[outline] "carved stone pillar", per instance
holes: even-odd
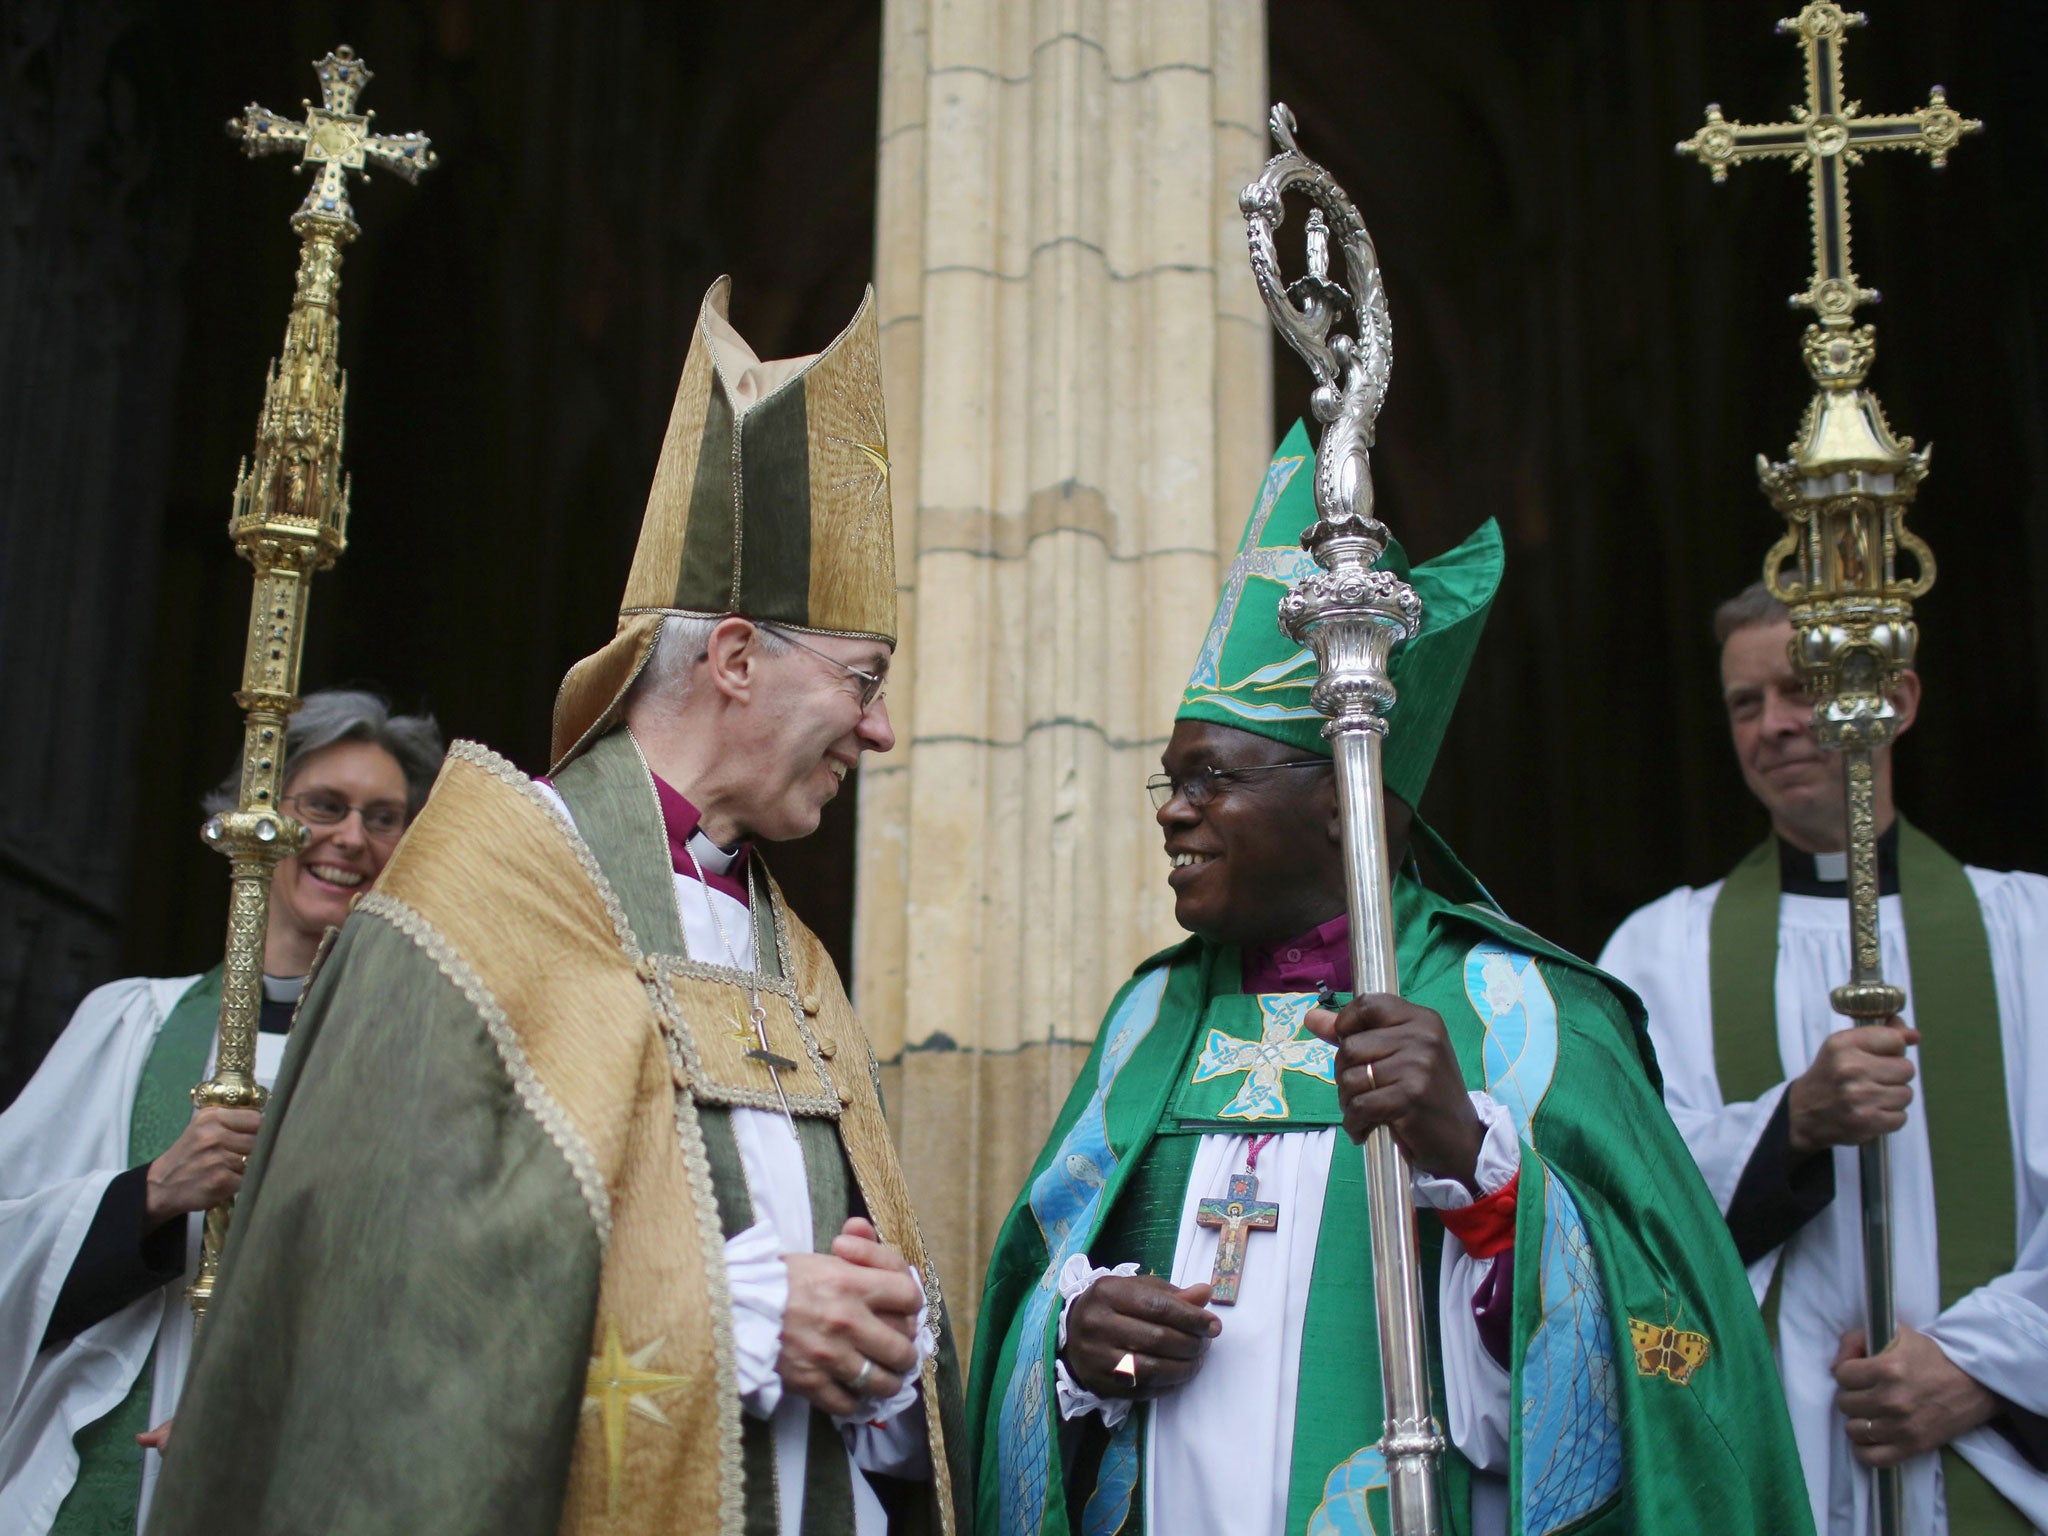
[[[900,747],[863,771],[855,948],[859,1005],[888,1068],[884,1079],[911,1181],[962,1327],[969,1326],[988,1249],[1115,990],[1141,957],[1175,940],[1158,833],[1143,792],[1215,599],[1219,550],[1232,548],[1271,447],[1270,337],[1246,263],[1236,196],[1267,156],[1263,0],[888,0],[884,26],[877,264],[904,628],[888,694]]]

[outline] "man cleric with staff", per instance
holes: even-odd
[[[1194,936],[1145,962],[1111,1003],[1090,1056],[998,1241],[978,1327],[968,1420],[979,1441],[978,1529],[998,1533],[1342,1532],[1389,1529],[1373,1275],[1362,1162],[1351,1142],[1387,1125],[1412,1163],[1432,1312],[1426,1352],[1452,1448],[1441,1463],[1449,1530],[1793,1532],[1809,1528],[1804,1493],[1763,1335],[1726,1230],[1658,1099],[1656,1073],[1634,1002],[1600,973],[1506,918],[1413,808],[1421,795],[1500,577],[1502,544],[1491,523],[1450,553],[1411,569],[1396,545],[1384,560],[1422,598],[1423,630],[1394,651],[1395,703],[1384,750],[1400,994],[1338,999],[1352,984],[1340,815],[1311,654],[1282,637],[1275,616],[1315,511],[1307,434],[1298,426],[1272,462],[1152,785],[1178,922]]]
[[[552,774],[536,782],[479,744],[459,743],[409,836],[316,971],[240,1202],[222,1276],[172,1440],[152,1530],[161,1536],[241,1531],[674,1532],[825,1536],[956,1530],[957,1390],[949,1329],[880,1108],[873,1054],[821,944],[788,910],[753,845],[807,835],[862,755],[894,744],[882,691],[897,628],[886,446],[872,297],[820,355],[762,362],[729,323],[724,278],[706,296],[663,445],[614,639],[568,672],[555,706]]]
[[[1847,1028],[1829,993],[1849,972],[1843,770],[1814,737],[1813,706],[1788,652],[1794,634],[1788,610],[1759,581],[1715,612],[1724,702],[1743,781],[1770,816],[1771,836],[1720,882],[1675,890],[1631,915],[1610,939],[1600,961],[1642,996],[1665,1077],[1666,1100],[1727,1219],[1771,1327],[1820,1528],[1853,1536],[1869,1529],[1866,1467],[1902,1467],[1905,1530],[1978,1536],[2048,1524],[2048,1100],[2026,1086],[2048,1076],[2048,879],[1964,866],[1896,813],[1890,750],[1878,753],[1875,771],[1883,974],[1910,981],[1905,1015]],[[1898,1332],[1894,1345],[1871,1358],[1864,1339],[1863,1240],[1856,1197],[1858,1146],[1889,1136]],[[1894,701],[1904,731],[1919,712],[1920,679],[1909,670]]]

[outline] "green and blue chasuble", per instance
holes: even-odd
[[[1427,890],[1413,864],[1393,882],[1401,994],[1441,1015],[1469,1084],[1506,1105],[1521,1141],[1510,1344],[1509,1529],[1514,1532],[1801,1533],[1812,1529],[1796,1452],[1755,1302],[1722,1218],[1665,1110],[1639,1003],[1605,975],[1507,919],[1440,840],[1418,819],[1410,839],[1441,878]],[[977,1523],[984,1536],[1132,1536],[1148,1528],[1143,1504],[1150,1406],[1141,1404],[1111,1433],[1091,1416],[1063,1425],[1056,1391],[1060,1273],[1070,1256],[1168,1274],[1201,1133],[1316,1130],[1341,1123],[1330,1049],[1305,1031],[1308,994],[1243,995],[1238,952],[1196,937],[1145,962],[1111,1002],[1089,1057],[996,1243],[978,1325],[967,1416],[978,1468]],[[1380,1377],[1362,1157],[1340,1143],[1329,1169],[1303,1329],[1289,1465],[1246,1474],[1284,1477],[1289,1536],[1362,1536],[1387,1530]],[[1272,461],[1178,714],[1329,753],[1310,695],[1315,663],[1276,628],[1278,598],[1310,566],[1298,537],[1314,518],[1311,446],[1298,423]],[[1412,806],[1424,787],[1501,575],[1501,537],[1490,522],[1456,550],[1412,569],[1396,544],[1385,559],[1423,598],[1423,631],[1392,654],[1395,704],[1383,760],[1387,789]],[[1453,1447],[1442,1461],[1449,1530],[1472,1530],[1472,1469]],[[1423,1295],[1436,1298],[1444,1229],[1422,1221]],[[1445,1403],[1440,1329],[1428,1326],[1435,1401]]]
[[[1507,1105],[1522,1141],[1511,1350],[1510,1531],[1803,1532],[1811,1529],[1802,1478],[1758,1312],[1723,1222],[1659,1101],[1655,1069],[1633,1000],[1595,970],[1505,919],[1464,876],[1453,899],[1425,889],[1408,870],[1395,883],[1403,995],[1442,1014],[1468,1081]],[[998,1536],[1141,1532],[1145,1407],[1105,1438],[1062,1434],[1054,1378],[1061,1268],[1071,1254],[1167,1272],[1198,1132],[1306,1128],[1338,1122],[1335,1088],[1313,1061],[1230,1078],[1209,1068],[1264,1020],[1305,1016],[1311,996],[1236,994],[1236,952],[1195,938],[1148,961],[1114,999],[1087,1064],[998,1240],[978,1325],[968,1424],[978,1443],[978,1530]],[[1383,1416],[1361,1157],[1341,1143],[1332,1161],[1302,1351],[1285,1529],[1310,1536],[1361,1536],[1389,1530],[1379,1438]],[[1450,1531],[1469,1532],[1470,1470],[1453,1448],[1443,1460]],[[1425,1297],[1435,1297],[1443,1228],[1424,1218]],[[1438,1410],[1445,1400],[1439,1337],[1429,1328]]]

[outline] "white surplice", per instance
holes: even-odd
[[[788,1285],[784,1255],[815,1251],[809,1187],[799,1144],[782,1113],[735,1106],[729,1112],[755,1218],[754,1225],[726,1240],[724,1250],[732,1309],[737,1383],[745,1412],[773,1424],[781,1536],[800,1536],[807,1463],[810,1402],[784,1390],[777,1370]],[[861,1421],[836,1420],[847,1448],[857,1536],[887,1536],[887,1514],[863,1473],[867,1471],[918,1479],[931,1473],[918,1373],[912,1373],[893,1398],[871,1404]],[[682,934],[693,959],[745,971],[755,969],[754,923],[745,904],[683,872],[672,876]],[[736,858],[698,831],[687,840],[689,848],[706,874],[726,875]],[[920,1367],[936,1350],[936,1335],[931,1318],[921,1315],[917,1341]],[[563,798],[547,783],[536,783],[560,814],[574,825]]]
[[[1144,1503],[1147,1529],[1156,1536],[1202,1531],[1279,1536],[1285,1529],[1298,1383],[1307,1312],[1332,1157],[1364,1155],[1334,1128],[1278,1134],[1257,1155],[1258,1198],[1281,1206],[1278,1230],[1249,1235],[1238,1301],[1213,1309],[1223,1324],[1190,1382],[1153,1400],[1146,1444]],[[1455,1237],[1445,1234],[1438,1298],[1450,1439],[1475,1467],[1473,1511],[1476,1536],[1505,1531],[1510,1378],[1480,1341],[1471,1301],[1495,1261],[1474,1259]],[[1211,1281],[1221,1232],[1196,1222],[1200,1201],[1225,1194],[1231,1174],[1244,1172],[1254,1136],[1205,1133],[1198,1142],[1180,1217],[1171,1282],[1179,1288]],[[1504,1187],[1519,1169],[1519,1146],[1508,1112],[1483,1093],[1471,1097],[1489,1126],[1475,1180],[1486,1195]],[[1063,1418],[1096,1411],[1113,1427],[1129,1409],[1126,1401],[1099,1399],[1076,1386],[1061,1362],[1056,1371]],[[1417,1205],[1454,1208],[1470,1203],[1470,1195],[1458,1181],[1416,1178]],[[1060,1279],[1068,1302],[1103,1274],[1135,1272],[1135,1264],[1097,1270],[1076,1254]]]
[[[44,1536],[73,1485],[79,1465],[72,1437],[120,1405],[156,1347],[149,1424],[172,1418],[190,1358],[193,1329],[184,1284],[196,1272],[202,1217],[188,1217],[186,1276],[144,1296],[59,1345],[43,1351],[40,1342],[109,1183],[127,1169],[133,1106],[145,1065],[163,1024],[197,976],[117,980],[88,994],[22,1094],[0,1117],[0,1413],[0,1530],[15,1536]],[[255,1075],[269,1087],[282,1060],[284,1036],[260,1034]],[[140,1528],[160,1469],[160,1456],[146,1451],[136,1519]],[[296,992],[301,982],[265,977],[266,987]]]
[[[1890,1145],[1897,1320],[1933,1338],[1957,1365],[1997,1394],[2029,1412],[2048,1413],[2048,878],[1969,868],[1990,943],[2002,1029],[2002,1062],[2012,1131],[2017,1222],[2016,1268],[1942,1310],[1939,1301],[1936,1206],[1925,1114],[1919,1095]],[[1863,1536],[1869,1526],[1870,1479],[1853,1457],[1830,1372],[1843,1332],[1864,1324],[1857,1150],[1835,1148],[1835,1198],[1785,1244],[1750,1267],[1751,1285],[1761,1300],[1779,1263],[1784,1266],[1777,1351],[1818,1529],[1825,1536]],[[1645,1002],[1671,1113],[1724,1212],[1784,1089],[1781,1085],[1755,1101],[1724,1104],[1716,1074],[1709,986],[1709,935],[1717,884],[1678,889],[1632,915],[1610,940],[1599,965],[1635,989]],[[1780,898],[1780,935],[1775,987],[1781,1067],[1788,1080],[1808,1068],[1829,1033],[1849,1022],[1831,1009],[1828,993],[1850,975],[1850,947],[1846,900],[1786,894]],[[2048,1529],[2048,1476],[2033,1470],[2001,1434],[1982,1427],[1959,1438],[1954,1447],[2040,1529]],[[1904,1528],[1918,1536],[1945,1536],[1939,1457],[1927,1454],[1904,1468]],[[1880,903],[1883,974],[1908,991],[1907,1022],[1917,1024],[1900,898],[1886,895]]]

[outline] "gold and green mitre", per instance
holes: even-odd
[[[1271,461],[1176,717],[1224,724],[1327,757],[1332,749],[1322,733],[1326,718],[1309,700],[1318,673],[1312,653],[1289,640],[1278,626],[1278,605],[1290,586],[1316,568],[1300,537],[1317,518],[1313,492],[1314,450],[1303,423],[1296,422]],[[1501,578],[1504,548],[1497,524],[1490,518],[1458,547],[1412,568],[1400,543],[1391,541],[1379,564],[1411,584],[1422,602],[1422,632],[1393,649],[1388,673],[1398,693],[1382,758],[1386,789],[1415,806],[1428,779]]]
[[[615,723],[626,693],[650,655],[664,616],[747,618],[805,632],[896,641],[896,606],[889,460],[872,289],[844,330],[820,354],[762,361],[727,319],[731,279],[720,276],[704,298],[659,459],[613,640],[569,670],[557,697],[551,752],[557,769]]]

